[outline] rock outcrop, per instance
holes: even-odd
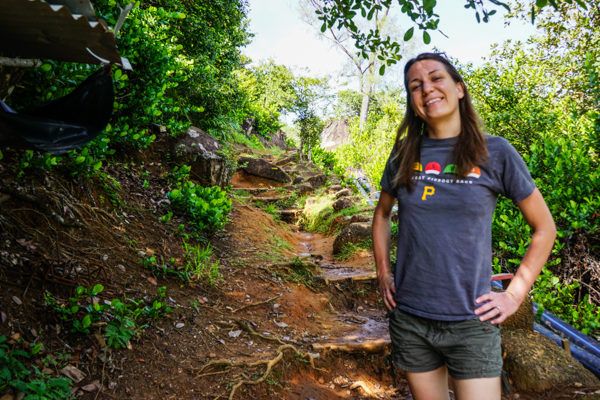
[[[504,368],[514,388],[519,391],[540,392],[567,387],[600,387],[600,381],[568,353],[549,339],[533,330],[534,320],[531,300],[527,298],[516,313],[506,320],[502,325],[502,341],[504,364]]]
[[[258,158],[240,157],[238,162],[242,170],[249,174],[283,183],[290,183],[292,180],[289,175],[276,165],[266,160]]]
[[[229,167],[224,157],[218,154],[221,146],[217,140],[200,129],[195,127],[190,127],[186,134],[176,140],[173,147],[173,152],[178,162],[190,165],[191,169],[190,176],[203,185],[217,185],[222,187],[228,184],[233,172]]]
[[[371,223],[352,223],[347,225],[336,238],[333,245],[333,254],[336,255],[340,254],[344,246],[348,244],[357,244],[371,239]]]

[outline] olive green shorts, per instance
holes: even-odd
[[[467,379],[493,377],[500,377],[502,372],[502,364],[500,328],[488,321],[482,322],[478,319],[459,321],[436,321],[412,315],[396,308],[390,314],[389,326],[392,345],[392,353],[394,365],[398,368],[407,372],[425,372],[434,370],[446,364],[450,376],[456,379]]]

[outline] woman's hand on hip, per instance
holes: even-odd
[[[378,276],[378,282],[381,295],[385,305],[388,310],[392,310],[396,307],[396,303],[394,299],[394,295],[396,290],[395,287],[394,278],[392,273],[386,273]]]
[[[474,314],[478,315],[480,320],[483,321],[491,320],[490,322],[494,324],[500,324],[517,311],[521,303],[510,293],[506,291],[502,292],[490,292],[481,296],[476,299],[476,304],[483,304],[476,309]]]

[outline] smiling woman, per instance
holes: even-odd
[[[390,332],[395,366],[405,371],[415,400],[448,400],[448,374],[453,378],[456,398],[460,400],[499,400],[502,362],[498,324],[514,313],[523,301],[549,255],[555,236],[553,220],[521,157],[505,139],[483,134],[465,83],[449,60],[436,53],[424,53],[408,61],[404,69],[407,104],[405,116],[398,132],[394,149],[386,165],[381,182],[382,191],[373,219],[374,252],[381,295],[390,312]],[[514,278],[505,292],[491,292],[491,222],[499,193],[516,202],[534,232],[529,248]],[[389,256],[390,215],[396,200],[398,204],[398,228],[397,259],[393,274]]]
[[[440,62],[433,60],[423,60],[410,68],[408,76],[408,86],[413,107],[417,116],[427,123],[429,136],[440,139],[455,136],[460,132],[460,115],[457,111],[459,102],[464,96],[463,83],[455,82]]]

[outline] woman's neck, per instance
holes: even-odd
[[[461,116],[457,115],[447,120],[439,121],[434,121],[427,125],[427,133],[429,138],[436,139],[445,139],[458,136],[461,131],[461,124],[460,117]]]

